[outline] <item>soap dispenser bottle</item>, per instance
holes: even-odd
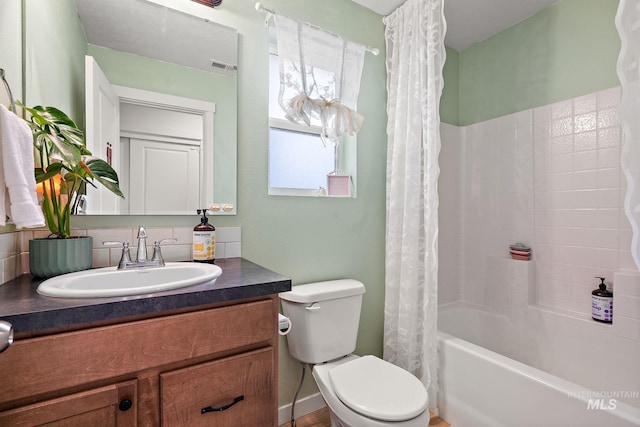
[[[597,321],[605,323],[612,323],[613,311],[613,293],[606,288],[605,279],[604,277],[595,277],[601,280],[600,287],[592,292],[592,318]]]
[[[202,215],[200,223],[193,228],[193,261],[213,264],[215,260],[215,227],[208,223],[208,219],[206,215],[206,209],[198,209],[197,211],[198,215]]]

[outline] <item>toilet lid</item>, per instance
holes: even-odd
[[[401,368],[374,356],[364,356],[349,362],[339,365],[329,371],[329,377],[335,393],[342,402],[353,410],[368,417],[384,421],[401,421],[410,419],[419,415],[426,409],[428,400],[426,389],[416,377]]]

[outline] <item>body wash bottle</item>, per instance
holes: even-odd
[[[200,223],[193,228],[193,261],[195,262],[214,263],[215,259],[215,227],[208,223],[208,219],[206,216],[206,209],[198,209],[197,213],[202,215]]]
[[[601,282],[598,289],[592,291],[592,318],[597,321],[605,323],[612,323],[613,311],[613,293],[606,288],[605,279],[604,277],[595,277],[601,280]]]

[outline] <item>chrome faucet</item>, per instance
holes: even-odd
[[[118,269],[127,269],[138,268],[157,267],[164,266],[165,263],[161,253],[161,244],[165,242],[177,242],[177,239],[173,238],[166,238],[154,242],[154,250],[151,260],[147,259],[147,250],[146,245],[147,233],[145,227],[140,225],[137,236],[138,242],[136,261],[131,261],[130,251],[128,242],[112,241],[104,241],[102,245],[109,246],[122,245],[123,248],[121,258],[118,265]]]

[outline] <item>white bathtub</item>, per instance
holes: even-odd
[[[440,309],[438,321],[439,327],[439,352],[440,356],[439,377],[440,389],[438,403],[441,416],[454,427],[473,427],[496,426],[515,427],[542,426],[599,426],[615,427],[640,426],[640,409],[624,401],[640,401],[640,384],[634,379],[622,386],[612,385],[595,391],[497,353],[483,347],[488,346],[517,353],[519,347],[523,354],[538,346],[541,341],[537,336],[519,342],[534,342],[533,346],[519,345],[514,333],[522,335],[517,322],[507,316],[490,313],[461,303]],[[606,359],[591,368],[607,370]],[[469,336],[476,344],[450,334]],[[563,328],[559,325],[556,329],[562,333]],[[561,340],[562,336],[555,336],[554,340]],[[528,318],[533,319],[530,312]]]

